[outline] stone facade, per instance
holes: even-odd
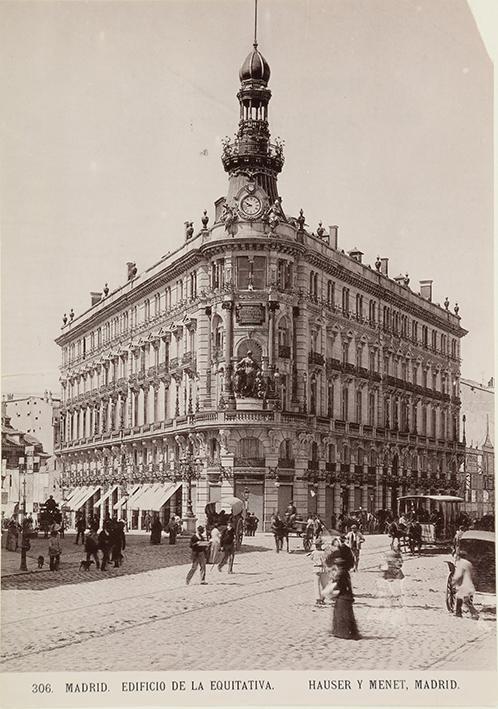
[[[493,440],[494,428],[494,379],[490,380],[487,385],[471,380],[461,378],[461,405],[462,432],[466,445],[464,462],[460,469],[461,493],[464,498],[462,509],[473,518],[480,518],[486,515],[494,515],[495,503],[494,450]]]
[[[432,281],[420,282],[420,294],[411,288],[408,276],[388,277],[388,258],[378,259],[374,267],[364,264],[358,248],[346,253],[338,248],[337,227],[309,229],[303,213],[293,217],[285,212],[276,182],[284,162],[282,143],[271,143],[268,125],[269,67],[255,46],[240,71],[240,121],[236,139],[224,143],[222,161],[228,176],[227,197],[216,202],[212,226],[205,211],[198,229],[186,221],[184,245],[141,274],[129,262],[127,284],[110,293],[92,294],[92,307],[80,315],[67,317],[57,341],[62,351],[62,441],[59,453],[63,464],[65,487],[92,485],[111,490],[112,508],[122,515],[127,506],[119,504],[132,485],[162,485],[183,479],[183,491],[164,505],[163,520],[172,508],[185,516],[190,488],[195,515],[203,519],[205,503],[236,495],[243,498],[267,529],[270,516],[293,499],[299,513],[317,512],[329,524],[332,515],[359,509],[395,509],[398,495],[411,492],[455,492],[458,484],[456,475],[463,451],[459,429],[460,338],[466,334],[457,311],[432,303]],[[88,512],[97,497],[87,501]]]

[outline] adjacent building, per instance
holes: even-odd
[[[1,508],[2,522],[14,515],[19,521],[23,512],[34,514],[35,518],[41,504],[47,499],[49,492],[49,475],[47,467],[47,461],[50,457],[43,449],[43,445],[36,437],[13,426],[6,410],[6,404],[3,400],[1,421],[2,429],[2,441]]]
[[[494,384],[493,377],[486,385],[472,380],[461,378],[461,408],[463,436],[466,447],[464,461],[460,469],[460,491],[465,500],[461,509],[474,518],[480,518],[487,515],[494,515],[495,502],[494,465]]]
[[[10,393],[3,395],[2,400],[4,404],[6,414],[10,419],[15,428],[35,438],[40,442],[47,457],[44,462],[44,469],[48,476],[47,488],[51,494],[59,495],[60,476],[57,467],[57,459],[54,452],[60,446],[60,399],[53,396],[51,391],[45,391],[42,396],[37,395],[15,394]]]
[[[62,397],[60,456],[67,508],[126,516],[132,527],[141,527],[146,511],[157,511],[165,522],[172,510],[191,520],[189,499],[195,515],[203,519],[207,502],[241,496],[267,529],[270,516],[293,500],[300,514],[316,512],[328,522],[333,514],[359,509],[395,509],[398,496],[411,492],[455,493],[458,489],[457,473],[465,451],[460,439],[460,338],[465,335],[457,308],[432,302],[432,281],[424,280],[414,289],[407,274],[390,277],[387,256],[366,265],[361,249],[341,250],[337,226],[309,228],[303,211],[289,214],[276,182],[284,164],[283,144],[269,138],[270,67],[255,44],[240,69],[238,134],[223,144],[222,163],[228,177],[227,194],[215,202],[213,215],[200,211],[200,224],[187,221],[182,246],[142,272],[130,261],[125,284],[112,292],[92,293],[89,310],[65,318],[60,336]]]

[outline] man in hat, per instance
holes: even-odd
[[[361,546],[364,541],[364,536],[360,533],[356,524],[353,524],[350,530],[346,536],[346,542],[347,546],[351,549],[353,556],[354,560],[354,564],[353,568],[356,572],[358,568]]]
[[[228,562],[228,573],[233,574],[233,567],[235,552],[235,530],[231,521],[229,521],[226,528],[222,533],[220,542],[221,544],[221,549],[223,553],[223,557],[218,566],[218,570],[221,572],[224,565]]]
[[[206,573],[206,555],[209,545],[206,539],[203,526],[199,526],[196,533],[191,537],[190,544],[192,555],[192,565],[186,577],[186,584],[189,584],[198,566],[200,568],[201,584],[206,585],[207,583],[205,579]]]

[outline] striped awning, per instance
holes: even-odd
[[[87,501],[101,486],[90,486],[85,489],[83,493],[76,498],[71,501],[69,506],[72,511],[78,511]]]
[[[128,502],[135,492],[141,486],[137,484],[138,485],[131,486],[129,494],[123,495],[119,501],[118,499],[118,502],[114,504],[113,509],[115,510],[119,510],[122,506],[127,505]]]
[[[101,507],[104,502],[111,496],[116,489],[117,489],[118,485],[113,485],[97,502],[94,506],[97,507]]]

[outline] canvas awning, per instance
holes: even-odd
[[[121,498],[113,507],[114,510],[118,510],[127,503],[132,496],[135,492],[140,487],[137,483],[137,485],[132,486],[129,493],[121,497]]]
[[[78,495],[82,494],[82,490],[87,488],[89,486],[77,486],[68,494],[70,495],[66,498],[68,499],[63,500],[63,505],[69,508],[70,506],[71,501],[75,500]]]
[[[149,483],[144,483],[143,485],[139,485],[135,491],[130,497],[126,505],[129,510],[136,510],[140,509],[140,505],[138,503],[143,496],[151,489],[152,485]]]
[[[65,502],[65,506],[69,508],[70,510],[74,510],[73,504],[77,502],[80,497],[83,497],[86,492],[90,486],[78,486],[74,488],[69,497]]]
[[[104,502],[111,496],[118,486],[119,485],[114,485],[95,503],[94,507],[101,507]]]
[[[159,484],[159,487],[150,491],[145,498],[140,500],[140,508],[143,509],[153,511],[160,511],[161,507],[172,497],[181,486],[182,482],[176,482],[178,483]]]
[[[70,507],[72,511],[78,511],[87,501],[101,486],[90,486],[85,492],[76,499],[70,503]]]

